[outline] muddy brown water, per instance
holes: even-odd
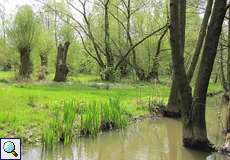
[[[145,120],[141,122],[137,122],[129,126],[127,129],[107,132],[101,134],[95,138],[82,138],[78,139],[72,144],[65,147],[61,145],[56,146],[54,151],[44,151],[41,146],[24,149],[22,159],[25,160],[229,160],[228,157],[215,153],[211,154],[189,150],[182,147],[182,126],[180,121],[164,118],[156,120]],[[226,107],[219,107],[219,102],[216,98],[208,99],[208,102],[206,116],[208,135],[211,141],[216,144],[223,144],[223,136],[221,133],[224,124],[224,120],[219,120],[225,118],[226,114]]]

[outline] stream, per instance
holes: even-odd
[[[44,151],[41,146],[35,147],[27,147],[23,152],[22,159],[25,160],[229,160],[230,158],[224,156],[217,153],[212,154],[208,153],[204,153],[187,149],[182,146],[182,126],[181,121],[164,118],[154,120],[146,120],[139,122],[132,123],[126,130],[119,130],[101,133],[95,138],[79,138],[69,146],[57,145],[53,151],[48,150]],[[224,120],[219,120],[225,118],[226,116],[227,107],[218,105],[220,98],[208,98],[206,116],[208,135],[209,139],[214,143],[220,145],[222,144],[224,140],[221,132],[225,123]]]

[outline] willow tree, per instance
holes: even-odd
[[[40,34],[39,37],[37,45],[37,49],[39,53],[40,59],[40,69],[38,77],[38,80],[45,80],[46,78],[47,73],[48,75],[48,55],[51,50],[54,46],[54,42],[51,37],[51,34],[47,31],[44,30],[46,29],[42,29]]]
[[[30,57],[32,49],[36,40],[37,24],[37,19],[30,5],[24,5],[18,9],[16,16],[8,31],[8,35],[9,39],[13,46],[17,49],[20,54],[20,61],[19,76],[24,79],[26,78],[26,79],[30,78],[30,76],[33,70],[33,67],[32,62]]]
[[[67,80],[67,76],[69,72],[69,67],[68,69],[67,61],[68,51],[74,34],[72,29],[71,27],[67,25],[63,25],[60,29],[58,33],[58,40],[57,45],[58,43],[57,49],[56,66],[56,70],[55,74],[54,81],[59,82],[64,82]]]

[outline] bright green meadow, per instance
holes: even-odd
[[[110,98],[117,98],[120,100],[121,106],[125,106],[125,110],[129,113],[129,116],[140,116],[149,114],[148,103],[151,100],[166,104],[170,89],[170,82],[165,77],[161,83],[143,83],[132,80],[125,80],[121,83],[112,84],[101,82],[99,76],[89,75],[84,75],[80,74],[76,76],[69,77],[69,81],[66,83],[52,83],[52,74],[46,82],[32,81],[21,83],[14,81],[13,78],[15,74],[14,72],[0,72],[0,137],[20,137],[27,143],[41,142],[42,136],[49,136],[48,133],[44,133],[44,129],[51,125],[49,123],[55,120],[55,111],[59,110],[59,114],[63,113],[63,118],[60,135],[66,137],[65,141],[70,141],[71,137],[67,134],[69,133],[85,127],[81,124],[90,125],[90,124],[87,120],[87,116],[83,115],[88,112],[90,116],[90,110],[84,109],[84,107],[94,107],[93,104],[99,108],[102,106],[111,105],[109,101]],[[117,119],[116,115],[122,111],[119,106],[116,111],[111,108],[110,110],[105,108],[100,109],[102,119],[105,123]],[[210,83],[209,88],[209,92],[213,92],[223,90],[219,84]],[[69,102],[74,101],[78,107],[73,109],[73,105],[61,105],[65,108],[60,108],[58,104],[64,103],[67,101]],[[75,110],[76,109],[76,112],[83,112],[82,116],[84,121],[81,122],[81,116],[76,116],[72,114],[66,116],[65,113],[70,113]],[[109,117],[102,116],[103,114],[108,112],[115,113]],[[118,126],[125,122],[121,117],[120,121],[114,124]],[[94,128],[88,132],[94,132],[99,128]],[[98,127],[98,120],[96,119],[96,124]],[[76,124],[75,128],[71,127]],[[52,138],[48,140],[52,142]]]

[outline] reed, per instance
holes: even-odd
[[[59,104],[54,108],[53,117],[51,121],[49,122],[48,126],[43,132],[43,137],[42,135],[43,143],[44,144],[50,146],[58,142],[61,142],[65,144],[65,145],[70,143],[72,141],[73,133],[73,129],[74,123],[76,116],[76,106],[74,101],[64,101],[66,102],[62,102]]]
[[[122,105],[119,98],[109,98],[109,102],[101,105],[101,129],[104,130],[117,129],[126,127],[128,123],[128,117],[127,112],[125,106]]]
[[[94,103],[89,104],[86,106],[84,111],[81,115],[81,125],[80,123],[81,133],[83,135],[89,135],[96,136],[99,131],[100,125],[100,111],[96,103],[97,102],[92,102]]]

